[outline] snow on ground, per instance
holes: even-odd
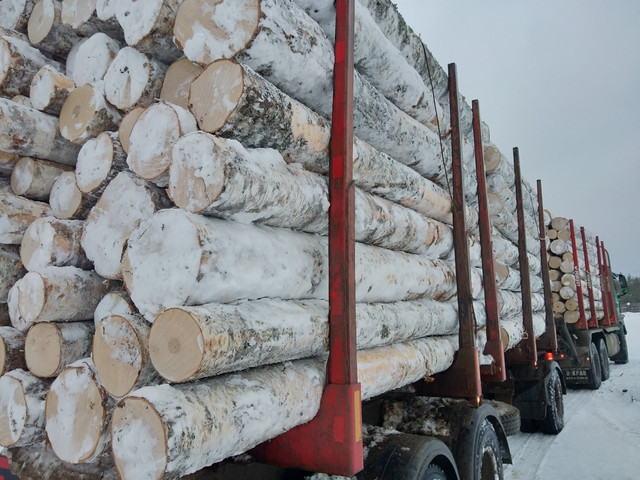
[[[505,466],[505,480],[580,479],[594,480],[615,478],[621,480],[634,480],[640,478],[640,313],[627,313],[625,319],[628,332],[628,343],[631,361],[626,365],[611,365],[611,376],[598,391],[586,390],[569,390],[565,398],[565,428],[558,436],[552,436],[539,433],[531,434],[520,433],[508,438],[514,465]]]

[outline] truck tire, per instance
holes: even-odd
[[[466,480],[488,480],[503,479],[503,464],[502,453],[497,434],[491,422],[486,417],[479,428],[475,439],[471,438],[463,443],[456,456],[461,479]]]
[[[544,419],[540,420],[537,425],[540,432],[556,435],[563,429],[564,425],[563,385],[558,371],[554,369],[549,376],[546,384],[547,396],[549,403],[546,410],[546,415]]]
[[[516,407],[507,403],[490,400],[485,400],[484,403],[491,405],[496,411],[498,413],[506,436],[511,436],[520,432],[521,422],[520,410]]]
[[[597,390],[600,388],[602,381],[601,363],[599,354],[598,349],[594,342],[590,342],[590,358],[589,381],[587,385],[588,389]]]
[[[598,341],[598,351],[600,358],[602,378],[602,382],[608,380],[610,376],[610,371],[609,356],[608,351],[605,340],[601,338]]]

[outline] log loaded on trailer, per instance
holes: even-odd
[[[503,462],[511,462],[507,438],[523,424],[556,434],[563,426],[562,396],[567,384],[597,380],[597,354],[625,362],[624,325],[612,292],[608,255],[599,241],[571,236],[576,311],[553,297],[556,281],[572,282],[549,271],[546,235],[562,235],[545,217],[540,182],[535,190],[521,177],[518,149],[511,163],[491,142],[477,105],[459,102],[455,65],[445,72],[388,0],[157,0],[151,1],[13,0],[0,3],[0,174],[1,310],[0,445],[20,478],[199,478],[274,478],[318,472],[368,479],[501,479]],[[578,292],[585,271],[586,293]]]

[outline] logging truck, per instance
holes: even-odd
[[[544,210],[540,181],[535,189],[521,176],[518,148],[510,162],[492,142],[477,103],[460,102],[455,64],[445,72],[389,0],[63,0],[2,0],[0,9],[0,442],[15,474],[24,479],[292,478],[324,474],[402,480],[502,478],[503,464],[511,461],[507,437],[523,428],[555,434],[563,428],[563,395],[571,385],[599,386],[612,360],[623,364],[628,357],[617,297],[624,292],[624,277],[611,274],[609,257],[600,238]]]

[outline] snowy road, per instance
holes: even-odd
[[[565,428],[558,436],[521,433],[508,438],[513,458],[513,465],[505,467],[505,480],[572,479],[591,480],[607,479],[634,480],[640,478],[640,313],[626,315],[630,361],[627,365],[611,365],[611,377],[598,391],[584,390],[570,390],[565,397]]]

